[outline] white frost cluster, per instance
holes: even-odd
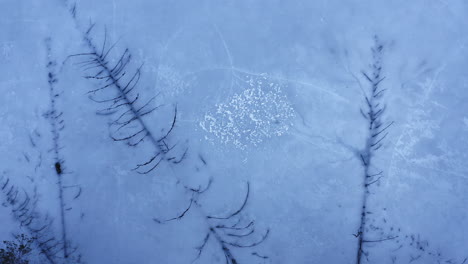
[[[218,140],[222,143],[227,144],[232,144],[241,149],[245,149],[249,143],[256,146],[264,141],[264,139],[282,135],[288,130],[291,125],[291,119],[295,114],[293,109],[285,94],[283,93],[279,84],[269,82],[267,77],[260,77],[256,78],[249,78],[246,83],[247,87],[242,93],[236,94],[229,98],[226,103],[217,104],[214,111],[205,114],[204,120],[199,123],[201,127],[210,134],[206,139],[211,141]]]

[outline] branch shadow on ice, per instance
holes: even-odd
[[[77,247],[72,246],[69,240],[69,228],[67,222],[67,213],[72,210],[71,201],[78,199],[82,193],[82,187],[78,184],[67,184],[71,173],[66,170],[65,161],[61,152],[63,148],[61,141],[61,133],[65,127],[65,121],[63,117],[63,112],[59,110],[57,104],[62,94],[57,88],[58,78],[56,72],[56,68],[57,64],[52,53],[51,42],[52,42],[51,38],[47,38],[45,42],[47,53],[47,62],[46,67],[48,72],[47,76],[48,78],[50,105],[50,109],[44,116],[49,120],[51,128],[52,140],[53,164],[54,171],[57,178],[58,197],[59,203],[59,214],[61,239],[63,246],[60,253],[65,261],[71,261],[75,258],[73,254],[78,255],[77,258],[81,258],[77,251]],[[71,193],[67,195],[70,191]]]
[[[82,33],[84,42],[89,52],[71,55],[67,58],[83,58],[77,63],[85,72],[91,72],[84,78],[96,81],[100,86],[88,92],[90,99],[98,104],[108,104],[97,113],[101,115],[110,115],[114,117],[110,125],[111,131],[111,137],[114,142],[124,142],[130,147],[137,147],[143,145],[152,147],[154,151],[148,160],[136,165],[133,170],[141,174],[149,174],[154,170],[165,160],[170,166],[179,164],[187,158],[188,148],[184,148],[179,154],[172,154],[177,144],[172,144],[168,141],[176,127],[177,117],[177,106],[175,106],[169,127],[161,130],[162,134],[158,136],[151,131],[144,119],[149,117],[162,106],[154,103],[158,95],[156,95],[147,100],[136,90],[141,78],[141,70],[144,65],[139,65],[134,71],[130,71],[132,56],[128,48],[117,55],[117,59],[113,61],[112,57],[117,49],[117,42],[110,44],[106,29],[104,35],[102,45],[96,45],[91,35],[96,24],[92,24]],[[193,262],[197,261],[205,250],[210,241],[217,243],[225,258],[227,264],[239,264],[238,259],[232,253],[232,248],[253,248],[264,242],[270,233],[269,229],[257,237],[254,220],[244,224],[241,215],[247,204],[250,194],[250,184],[247,183],[246,194],[240,207],[232,213],[225,216],[213,216],[205,213],[198,198],[210,189],[212,182],[211,178],[205,187],[191,188],[184,184],[184,191],[188,191],[191,195],[187,207],[175,216],[167,219],[153,218],[155,222],[159,224],[171,222],[182,219],[192,210],[197,210],[199,214],[203,216],[208,226],[201,245],[196,248],[198,253]],[[69,10],[79,29],[76,4]],[[269,258],[253,251],[251,255],[257,258],[265,259]],[[208,162],[199,154],[199,158],[205,167]],[[182,182],[175,174],[178,183]]]
[[[113,119],[109,126],[111,139],[116,142],[124,142],[131,147],[138,147],[144,142],[150,142],[156,149],[149,155],[148,159],[136,165],[133,170],[140,174],[148,174],[156,169],[164,160],[176,164],[181,162],[186,157],[187,148],[177,155],[170,156],[177,144],[169,144],[169,138],[177,123],[177,105],[174,106],[173,115],[168,128],[162,130],[160,135],[153,133],[144,119],[154,113],[162,107],[162,103],[157,102],[158,94],[145,101],[137,89],[141,76],[142,63],[134,71],[130,70],[133,57],[128,48],[118,55],[118,59],[114,63],[111,58],[116,50],[117,42],[109,44],[107,30],[104,31],[104,39],[101,47],[97,47],[91,34],[96,24],[92,24],[84,34],[83,39],[90,52],[71,55],[67,58],[75,57],[85,59],[75,63],[88,73],[84,78],[96,81],[98,87],[87,92],[90,99],[97,103],[107,105],[96,113],[100,115],[112,115]]]
[[[208,226],[205,235],[200,245],[196,247],[197,254],[192,263],[197,262],[205,251],[208,243],[212,241],[218,245],[222,252],[225,258],[226,264],[237,264],[239,262],[233,254],[232,249],[254,248],[264,242],[268,237],[270,230],[260,232],[256,229],[254,220],[246,221],[242,216],[248,202],[250,194],[250,183],[246,184],[246,193],[241,205],[234,212],[224,215],[205,215]],[[191,189],[192,195],[189,204],[185,210],[180,214],[171,218],[163,220],[156,218],[152,219],[159,224],[163,224],[177,220],[181,220],[194,206],[202,209],[202,205],[198,200],[199,196],[208,191],[212,183],[211,179],[207,186],[202,189]],[[256,252],[251,252],[251,255],[263,259],[268,259],[268,256],[261,255]]]
[[[9,178],[2,176],[0,179],[0,189],[6,199],[3,205],[10,208],[14,219],[20,226],[20,227],[25,229],[33,239],[35,245],[39,251],[44,257],[44,262],[52,264],[57,264],[70,260],[72,255],[76,252],[77,248],[68,246],[68,251],[70,259],[64,259],[62,253],[65,247],[64,241],[56,235],[53,227],[54,221],[49,215],[43,214],[37,209],[38,197],[36,189],[35,188],[32,195],[24,189],[21,189],[14,185]],[[75,263],[80,263],[81,256],[77,256],[74,259]]]
[[[385,245],[392,262],[393,263],[400,263],[404,257],[397,258],[397,253],[405,247],[409,263],[415,262],[426,255],[440,263],[465,263],[467,259],[459,262],[452,259],[447,259],[439,250],[432,248],[427,240],[423,240],[419,234],[405,234],[400,227],[395,227],[389,223],[385,218],[377,219],[376,211],[368,207],[370,195],[375,195],[377,188],[384,177],[384,172],[376,167],[373,161],[377,153],[383,145],[385,140],[389,133],[389,129],[395,122],[386,122],[382,119],[387,108],[385,103],[381,100],[388,90],[380,86],[385,79],[382,75],[382,58],[384,46],[380,41],[377,36],[374,36],[374,45],[371,49],[373,61],[371,65],[371,73],[361,72],[363,77],[370,87],[370,94],[364,92],[365,106],[360,109],[360,113],[367,123],[368,133],[365,146],[360,150],[347,146],[346,147],[356,154],[360,161],[364,171],[362,186],[363,194],[362,205],[360,215],[360,225],[357,232],[352,235],[358,239],[357,256],[356,264],[359,264],[365,261],[370,263],[370,251],[375,248],[377,244]]]

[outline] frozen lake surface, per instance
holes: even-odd
[[[368,0],[267,1],[231,0],[222,1],[78,0],[0,0],[0,203],[0,241],[13,241],[22,233],[31,239],[24,257],[32,263],[63,264],[81,263],[144,264],[257,264],[435,263],[468,264],[468,3],[461,0],[372,1]],[[0,262],[13,263],[8,261],[0,250]]]

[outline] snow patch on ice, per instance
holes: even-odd
[[[224,144],[231,144],[240,149],[246,149],[249,144],[256,146],[263,142],[266,138],[270,138],[274,136],[280,136],[286,133],[291,125],[291,119],[296,115],[287,97],[283,92],[280,84],[269,82],[268,77],[256,77],[254,78],[248,78],[245,84],[247,86],[243,92],[234,95],[226,100],[224,103],[216,104],[213,111],[206,113],[200,125],[208,134],[205,138],[213,143],[216,140]]]

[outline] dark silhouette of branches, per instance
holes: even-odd
[[[208,224],[208,228],[204,237],[203,241],[200,246],[196,247],[197,255],[192,263],[196,262],[201,256],[205,249],[205,247],[210,240],[212,240],[216,243],[222,251],[225,257],[226,263],[231,264],[235,264],[239,263],[238,261],[232,253],[232,248],[253,248],[265,241],[269,234],[269,228],[259,236],[257,234],[254,221],[245,222],[241,216],[242,213],[246,207],[249,198],[250,190],[250,184],[247,182],[247,188],[244,200],[243,201],[239,208],[226,216],[217,216],[205,215]],[[211,182],[211,180],[201,192],[199,189],[186,189],[192,192],[192,196],[188,205],[183,211],[182,213],[174,217],[164,220],[153,218],[155,222],[162,224],[176,220],[181,220],[193,207],[197,208],[203,212],[202,205],[198,200],[199,196],[209,189]],[[263,258],[269,258],[266,256],[259,256],[258,253],[252,252],[252,255]]]
[[[0,248],[0,263],[5,264],[29,264],[29,256],[32,250],[31,246],[32,246],[34,242],[34,238],[31,238],[23,234],[19,235],[14,235],[15,240],[11,241],[2,241],[6,248]]]
[[[370,73],[362,71],[362,75],[368,83],[370,88],[370,92],[364,95],[365,102],[364,107],[359,110],[361,114],[367,123],[368,134],[364,148],[360,151],[359,156],[364,171],[362,187],[363,191],[363,195],[360,219],[360,225],[356,234],[352,234],[358,239],[357,264],[363,263],[363,255],[368,262],[369,252],[365,247],[366,244],[385,243],[394,243],[395,246],[394,253],[404,247],[414,248],[416,255],[410,255],[409,264],[421,258],[424,254],[436,258],[439,262],[443,261],[447,263],[460,263],[453,260],[448,260],[439,251],[430,248],[428,241],[422,240],[419,235],[402,233],[401,228],[392,227],[386,228],[390,225],[384,217],[379,223],[369,215],[376,213],[368,208],[368,201],[371,194],[371,188],[378,184],[384,176],[383,170],[378,170],[373,163],[373,158],[382,146],[384,141],[389,133],[389,129],[394,123],[393,121],[389,122],[385,122],[383,118],[386,108],[383,98],[387,90],[381,86],[386,77],[382,76],[382,57],[384,46],[380,42],[376,35],[374,38],[375,44],[371,50],[373,60]],[[378,234],[375,238],[369,233]],[[397,260],[396,256],[393,256],[393,262]],[[382,210],[386,211],[386,207]]]
[[[53,220],[48,215],[44,215],[37,211],[37,202],[38,200],[36,191],[35,189],[33,195],[31,195],[24,189],[20,189],[11,183],[10,178],[2,177],[0,180],[0,189],[6,199],[3,205],[10,207],[13,217],[19,224],[22,228],[26,229],[30,236],[34,238],[34,242],[42,255],[44,256],[47,263],[54,264],[60,263],[61,257],[60,253],[63,249],[64,245],[61,239],[57,238],[54,233],[53,226]]]
[[[154,148],[154,153],[145,161],[137,165],[133,170],[141,174],[148,174],[158,167],[162,161],[167,161],[171,165],[180,164],[187,156],[187,148],[179,157],[168,155],[177,144],[169,144],[169,138],[176,126],[177,118],[177,106],[175,106],[171,124],[162,135],[158,137],[152,133],[146,124],[144,118],[158,110],[161,105],[153,105],[157,95],[146,101],[141,97],[137,90],[141,75],[141,69],[143,65],[139,65],[133,73],[129,72],[132,56],[128,48],[121,52],[116,61],[112,62],[111,57],[112,52],[116,50],[117,42],[110,44],[106,29],[104,33],[104,39],[102,45],[96,45],[91,34],[96,24],[91,24],[83,33],[83,39],[89,51],[69,56],[69,58],[76,57],[85,59],[77,63],[86,71],[91,73],[84,77],[98,82],[100,86],[88,92],[90,99],[98,103],[107,103],[106,107],[98,111],[99,114],[116,116],[111,123],[111,138],[117,142],[126,142],[128,146],[135,147],[145,142],[149,142]],[[214,240],[220,247],[226,259],[226,264],[237,264],[238,262],[231,252],[232,248],[253,248],[262,243],[268,236],[269,230],[255,240],[254,222],[252,221],[244,227],[238,227],[241,221],[240,215],[246,207],[250,192],[250,187],[248,183],[246,195],[240,207],[232,213],[225,216],[211,216],[206,214],[198,200],[201,195],[210,189],[212,179],[204,187],[194,188],[183,185],[185,190],[190,193],[190,199],[187,206],[176,216],[165,219],[153,218],[155,222],[161,224],[180,220],[188,214],[195,207],[206,219],[208,228],[201,245],[196,248],[198,252],[194,262],[200,257],[210,240]],[[77,12],[75,3],[69,10],[78,27]],[[200,161],[206,166],[208,162],[199,154]],[[237,218],[236,224],[229,225],[225,223]],[[253,256],[259,257],[256,252]]]
[[[57,176],[57,185],[59,194],[60,228],[59,236],[54,229],[54,221],[49,215],[41,213],[37,209],[38,198],[36,188],[32,196],[25,189],[21,189],[12,184],[10,178],[4,177],[0,178],[0,184],[1,190],[5,197],[4,205],[10,207],[13,217],[22,229],[23,227],[33,239],[34,244],[44,257],[46,262],[51,264],[66,263],[80,263],[80,256],[75,254],[77,249],[71,246],[68,240],[65,215],[66,207],[64,195],[64,189],[73,187],[63,185],[63,176],[65,173],[63,160],[60,156],[60,151],[62,147],[60,144],[60,133],[64,128],[63,113],[57,110],[56,101],[60,96],[55,87],[57,80],[55,72],[56,63],[52,58],[50,40],[48,38],[45,42],[47,51],[47,61],[46,66],[50,97],[50,110],[44,115],[50,120],[53,146],[51,150],[54,156],[54,172]],[[77,186],[74,188],[78,190],[74,197],[78,198],[81,191],[81,187]],[[33,148],[37,146],[31,136],[30,141]],[[38,131],[34,132],[39,136]]]
[[[229,219],[239,214],[245,207],[247,203],[250,193],[250,185],[251,184],[247,183],[247,190],[244,201],[243,202],[239,209],[234,212],[231,214],[227,216],[222,217],[216,216],[207,216],[207,218],[212,219],[221,219],[226,220],[224,219]]]
[[[61,95],[57,90],[56,85],[58,81],[55,71],[57,64],[53,57],[51,47],[51,39],[49,38],[45,41],[47,52],[47,61],[48,79],[50,103],[50,110],[46,115],[50,122],[53,146],[52,150],[54,154],[54,171],[57,177],[57,185],[59,196],[59,208],[60,216],[59,214],[62,246],[62,251],[63,259],[67,262],[74,258],[70,255],[76,251],[76,248],[74,248],[70,245],[67,224],[66,212],[72,208],[67,205],[65,195],[65,190],[74,191],[73,199],[77,199],[81,194],[82,190],[79,185],[66,186],[64,183],[65,169],[65,162],[60,153],[63,147],[60,143],[60,134],[65,127],[63,116],[63,113],[57,109],[57,101]]]
[[[244,200],[239,208],[226,216],[206,216],[209,224],[209,228],[201,246],[197,247],[198,253],[193,262],[199,259],[204,249],[206,244],[211,237],[216,242],[223,252],[227,264],[236,264],[240,262],[233,256],[232,251],[233,248],[253,248],[265,241],[269,234],[270,230],[268,229],[258,236],[255,227],[254,221],[242,224],[243,220],[241,214],[245,209],[249,198],[250,190],[250,184],[247,182],[247,188]],[[252,251],[252,255],[258,257],[256,253]],[[197,206],[201,206],[196,200]]]
[[[117,142],[125,142],[128,146],[135,147],[148,140],[155,148],[154,153],[145,161],[137,165],[134,169],[138,174],[148,174],[154,170],[165,160],[176,164],[181,162],[186,155],[186,150],[180,157],[168,156],[169,153],[177,144],[170,144],[168,140],[176,125],[177,119],[177,106],[175,106],[171,124],[162,135],[156,136],[149,128],[144,119],[158,110],[162,105],[157,103],[158,94],[145,101],[137,90],[141,77],[141,70],[144,65],[139,65],[133,72],[130,70],[132,62],[132,55],[128,48],[118,55],[118,59],[113,63],[110,57],[116,52],[117,42],[111,44],[108,39],[107,30],[104,30],[104,40],[100,48],[95,44],[92,35],[95,25],[93,24],[83,33],[83,39],[90,52],[71,55],[69,58],[74,57],[85,59],[76,63],[88,73],[84,78],[96,81],[100,86],[88,92],[89,97],[93,102],[107,105],[97,112],[101,115],[111,115],[115,117],[110,124],[111,138]]]
[[[447,263],[458,264],[463,263],[462,259],[457,261],[452,258],[449,258],[437,249],[434,243],[429,243],[428,239],[423,239],[420,234],[410,233],[405,233],[404,228],[392,226],[384,217],[378,223],[375,218],[368,227],[369,230],[376,234],[380,234],[380,238],[372,240],[367,240],[363,243],[374,243],[385,242],[391,250],[388,252],[394,263],[402,263],[407,259],[409,263],[415,262],[424,256],[429,257],[435,262],[440,263]],[[404,247],[406,256],[396,256]],[[383,211],[387,211],[385,207]]]
[[[161,220],[157,218],[153,218],[154,221],[158,223],[162,223],[169,222],[175,220],[179,220],[183,218],[190,209],[191,209],[194,202],[194,195],[197,193],[193,192],[192,197],[190,200],[190,202],[187,208],[179,215],[165,220]]]
[[[388,130],[394,122],[387,123],[383,121],[382,117],[386,110],[386,106],[382,101],[384,94],[387,89],[381,88],[381,83],[385,78],[382,74],[382,54],[384,46],[380,42],[376,35],[374,39],[375,43],[372,49],[372,54],[373,62],[371,66],[371,74],[362,70],[362,75],[367,81],[370,88],[370,92],[364,95],[365,99],[365,106],[359,110],[361,114],[368,124],[368,135],[366,140],[366,144],[359,155],[364,170],[363,185],[363,195],[360,219],[360,225],[358,231],[354,236],[358,238],[357,264],[361,263],[363,254],[369,256],[364,247],[365,243],[371,243],[387,241],[390,238],[368,239],[366,232],[368,228],[367,224],[369,211],[367,205],[372,185],[379,182],[383,176],[383,172],[374,172],[373,162],[373,158],[376,153],[383,145],[383,140],[388,136]]]

